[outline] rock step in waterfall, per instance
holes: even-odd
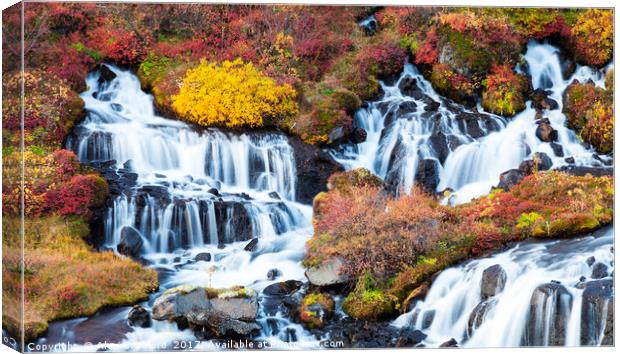
[[[402,75],[391,84],[381,82],[384,96],[355,113],[354,125],[365,130],[368,136],[363,143],[342,145],[332,150],[332,155],[347,168],[365,167],[385,180],[393,191],[410,191],[415,182],[431,193],[452,190],[451,203],[462,203],[489,192],[491,188],[499,184],[502,173],[511,170],[515,171],[524,160],[543,157],[550,168],[563,168],[572,172],[576,167],[597,168],[612,164],[610,156],[600,156],[591,148],[586,147],[566,125],[566,118],[562,112],[562,93],[573,80],[581,82],[592,80],[599,86],[604,86],[604,75],[587,67],[578,67],[570,77],[564,78],[559,49],[547,44],[529,42],[525,56],[526,66],[523,70],[531,76],[533,88],[525,110],[511,118],[505,118],[484,112],[480,105],[474,111],[438,95],[414,65],[406,64]]]

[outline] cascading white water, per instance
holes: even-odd
[[[413,65],[407,63],[401,77],[391,86],[382,83],[385,96],[356,112],[354,123],[367,131],[367,141],[333,152],[333,156],[347,168],[365,167],[386,180],[392,185],[409,192],[417,179],[416,174],[425,172],[421,168],[430,169],[437,177],[435,191],[441,191],[449,188],[454,191],[450,202],[461,203],[489,192],[492,187],[498,185],[500,173],[517,167],[524,160],[539,152],[547,154],[552,160],[554,168],[567,164],[565,157],[573,157],[576,165],[600,166],[600,160],[593,157],[594,151],[585,147],[565,124],[566,118],[562,112],[562,93],[573,80],[584,82],[592,80],[599,86],[604,86],[604,75],[587,67],[579,67],[569,80],[563,80],[558,49],[548,44],[529,42],[525,56],[534,89],[544,89],[550,92],[549,96],[559,104],[559,109],[543,111],[543,115],[548,118],[552,127],[558,131],[557,143],[561,146],[562,156],[557,156],[550,143],[541,141],[536,135],[536,111],[528,100],[526,110],[508,119],[486,113],[477,113],[475,121],[468,121],[470,111],[438,96]],[[443,153],[438,147],[438,134],[447,137]],[[412,93],[406,92],[407,81],[414,81],[418,89]],[[601,160],[610,160],[602,155]]]
[[[181,122],[157,116],[153,107],[152,97],[141,90],[137,76],[113,66],[107,66],[116,75],[112,81],[101,80],[99,71],[87,76],[88,90],[82,94],[88,115],[76,130],[76,136],[70,144],[82,162],[110,166],[117,172],[135,181],[133,187],[120,193],[112,203],[104,223],[105,242],[107,247],[116,248],[127,229],[138,233],[143,240],[142,256],[161,272],[168,275],[161,280],[160,291],[183,284],[217,287],[239,285],[250,286],[259,293],[266,286],[280,280],[304,280],[303,259],[305,242],[311,235],[311,207],[295,202],[296,174],[294,152],[284,135],[274,133],[232,134],[213,129],[201,130]],[[178,331],[175,325],[155,321],[152,328],[135,328],[121,343],[107,345],[111,350],[126,350],[140,348],[151,350],[161,344],[170,344],[174,340],[194,340],[191,331]],[[278,321],[285,323],[280,334],[265,330],[262,337],[284,342],[284,329],[293,328],[299,341],[309,336],[301,327],[275,315]],[[243,250],[252,237],[259,240],[253,252]],[[278,269],[281,275],[277,280],[269,280],[267,274],[271,269]],[[210,261],[195,261],[196,254],[206,252],[211,255]],[[273,317],[262,314],[258,321],[262,323]],[[77,347],[76,350],[93,350],[98,348]],[[213,273],[206,270],[213,267],[217,270]]]
[[[532,243],[524,243],[491,257],[472,261],[460,266],[444,270],[434,281],[424,301],[419,301],[411,311],[401,316],[392,323],[397,327],[410,326],[424,331],[428,336],[425,341],[426,345],[437,346],[453,337],[462,345],[472,347],[510,347],[526,345],[566,345],[571,346],[600,344],[608,314],[604,311],[596,316],[582,319],[582,295],[584,291],[580,285],[591,280],[592,264],[588,264],[587,259],[593,255],[596,262],[606,265],[608,274],[613,273],[613,228],[608,228],[599,236],[579,239]],[[487,301],[488,306],[485,312],[477,312],[483,319],[477,328],[469,323],[476,314],[475,309],[481,302],[481,283],[484,270],[499,264],[507,274],[504,289]],[[590,323],[602,323],[600,332],[591,335],[580,332],[584,326],[597,327]],[[605,278],[613,281],[609,275]]]

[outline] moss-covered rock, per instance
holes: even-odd
[[[324,326],[326,320],[331,317],[335,308],[335,303],[329,294],[314,292],[305,296],[302,301],[298,310],[299,320],[306,326],[311,329],[320,328]]]
[[[346,193],[356,187],[374,187],[381,188],[385,187],[384,181],[379,177],[373,174],[367,168],[359,168],[334,174],[328,179],[328,190],[337,190]]]
[[[368,273],[364,276],[359,278],[355,288],[346,298],[342,305],[343,310],[352,317],[365,320],[379,320],[387,318],[394,314],[397,309],[397,298],[387,293],[379,287],[377,281]]]
[[[482,105],[485,110],[503,116],[512,116],[525,109],[525,94],[528,89],[527,76],[514,73],[509,66],[494,66],[491,72],[483,82]]]

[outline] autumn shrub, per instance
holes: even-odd
[[[327,319],[335,309],[335,303],[331,296],[325,293],[314,292],[306,295],[302,300],[298,310],[299,317],[300,321],[310,328],[314,329],[323,327],[325,323],[325,319]],[[325,312],[322,315],[319,311]]]
[[[455,100],[455,101],[464,103],[472,101],[477,87],[466,77],[454,71],[446,64],[434,64],[429,79],[435,89],[439,93]]]
[[[145,47],[135,33],[136,32],[113,26],[102,26],[89,32],[89,39],[94,49],[101,53],[103,59],[125,66],[139,65],[146,56]]]
[[[517,74],[508,65],[496,66],[492,66],[490,74],[483,80],[482,105],[485,110],[497,114],[505,116],[511,116],[525,109],[525,99],[524,95],[528,88],[527,79],[524,75]]]
[[[599,67],[604,65],[612,59],[613,55],[613,11],[609,9],[588,9],[578,16],[576,22],[571,30],[571,38],[574,51],[578,60],[585,64]]]
[[[294,99],[296,94],[295,90],[287,84],[279,85],[272,79],[263,75],[250,63],[244,63],[239,59],[232,62],[226,61],[220,64],[210,63],[203,61],[196,67],[187,71],[178,95],[173,97],[173,107],[179,115],[185,120],[205,126],[222,126],[231,128],[240,127],[258,127],[263,126],[266,120],[273,122],[282,122],[297,113],[297,105]]]
[[[64,216],[77,215],[90,216],[91,212],[91,208],[102,206],[107,196],[107,183],[102,177],[94,175],[79,175],[72,177],[69,181],[62,184],[55,188],[51,189],[46,193],[45,198],[48,207]]]
[[[614,136],[613,97],[613,85],[608,85],[610,89],[604,89],[597,87],[591,82],[583,84],[575,81],[566,89],[564,96],[564,104],[563,111],[567,117],[569,126],[574,129],[583,140],[591,144],[599,151],[603,153],[610,153],[613,149]]]
[[[342,304],[342,308],[348,315],[358,319],[371,320],[375,321],[385,319],[395,313],[398,299],[394,296],[385,292],[377,280],[369,272],[359,277],[354,290],[349,293]]]
[[[60,148],[76,122],[82,117],[84,104],[81,98],[68,86],[67,82],[54,75],[41,70],[24,71],[23,77],[24,85],[24,144],[27,146],[35,144],[39,146],[47,147],[51,150]],[[3,142],[7,145],[18,145],[21,133],[20,129],[21,123],[21,98],[19,94],[10,94],[21,92],[20,73],[8,74],[3,79],[3,91],[8,94],[3,94]]]
[[[570,33],[570,28],[566,22],[562,13],[559,9],[545,8],[492,8],[484,10],[498,16],[506,16],[508,20],[519,34],[525,38],[531,38],[541,40],[556,35],[563,37],[567,37]]]
[[[383,43],[373,44],[366,47],[357,54],[354,64],[357,69],[367,74],[376,76],[378,78],[383,78],[396,75],[401,72],[406,58],[406,54],[402,47],[397,43],[393,42],[385,42]]]

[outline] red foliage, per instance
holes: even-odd
[[[78,175],[71,178],[71,180],[62,184],[55,189],[49,190],[44,197],[48,205],[52,209],[57,210],[59,214],[65,216],[74,215],[91,216],[90,207],[100,202],[101,197],[102,181],[105,183],[100,177],[93,175]]]
[[[101,27],[89,32],[89,43],[91,43],[91,47],[99,51],[103,56],[106,59],[121,65],[137,65],[145,58],[146,54],[144,45],[134,32],[120,28],[106,27]]]
[[[428,33],[425,40],[415,53],[415,64],[432,64],[437,62],[438,55],[437,46],[438,38],[435,26]]]
[[[378,77],[398,74],[403,68],[406,57],[406,52],[401,46],[396,43],[391,43],[387,42],[369,46],[364,50],[359,52],[356,59],[360,71],[371,74],[379,76]]]
[[[72,176],[75,175],[79,168],[80,163],[77,157],[73,151],[62,149],[63,150],[58,150],[53,153],[53,157],[56,167],[56,171],[58,179],[63,181],[68,179]]]

